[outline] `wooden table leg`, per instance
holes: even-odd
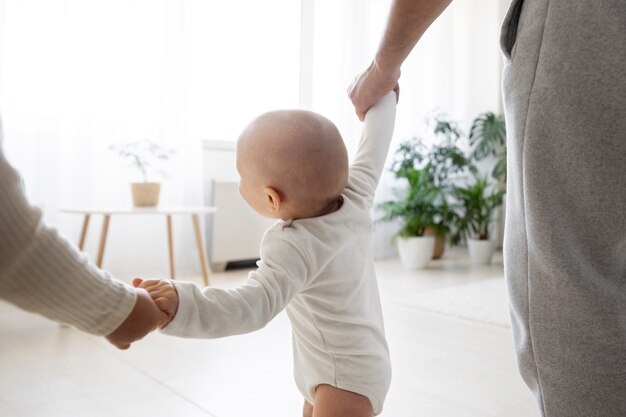
[[[102,228],[99,247],[98,251],[98,255],[96,265],[101,268],[103,260],[104,252],[107,236],[110,218],[110,214],[105,214],[103,218]]]
[[[192,214],[192,218],[193,224],[199,256],[203,277],[204,285],[207,286],[209,285],[209,279],[208,266],[205,254],[205,250],[202,237],[199,216],[196,214]]]
[[[174,251],[173,243],[172,222],[172,216],[169,214],[166,216],[167,220],[168,245],[169,254],[170,270],[170,277],[175,280],[175,274]]]
[[[79,250],[83,252],[87,232],[90,218],[90,214],[85,214],[81,231],[79,243]]]

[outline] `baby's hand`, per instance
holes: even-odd
[[[139,278],[135,278],[132,283],[134,287],[142,288],[146,290],[157,306],[160,309],[167,315],[168,319],[160,328],[164,328],[175,316],[179,303],[178,295],[175,287],[170,280],[156,280],[152,279],[148,280],[143,280]]]

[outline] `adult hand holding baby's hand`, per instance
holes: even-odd
[[[169,321],[167,315],[158,308],[153,301],[148,293],[142,289],[137,289],[137,298],[133,309],[128,316],[113,332],[105,337],[108,341],[120,349],[128,349],[131,343],[141,339],[148,333],[154,330],[165,321]]]
[[[392,90],[396,92],[396,102],[399,98],[399,87],[398,80],[400,76],[400,68],[382,68],[375,59],[370,66],[363,72],[357,76],[348,88],[348,95],[354,106],[359,119],[363,121],[368,110],[388,93]]]
[[[148,280],[143,280],[139,278],[135,278],[132,283],[134,287],[138,288],[145,289],[159,309],[167,315],[167,320],[159,325],[159,327],[164,328],[175,317],[179,302],[178,295],[175,287],[170,280],[156,280],[152,279]]]

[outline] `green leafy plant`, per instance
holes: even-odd
[[[462,135],[455,123],[441,116],[435,116],[430,121],[435,142],[432,146],[426,146],[422,138],[416,137],[402,143],[396,153],[391,169],[398,178],[406,178],[416,169],[420,170],[422,181],[438,193],[437,199],[433,201],[429,214],[431,221],[429,228],[438,236],[448,237],[451,244],[458,244],[458,233],[454,233],[454,227],[457,223],[456,219],[457,215],[456,208],[448,201],[452,186],[451,176],[465,175],[468,170],[475,173],[476,169],[471,160],[457,144]]]
[[[118,154],[122,158],[130,161],[131,165],[137,169],[142,174],[143,182],[147,182],[152,173],[156,172],[165,178],[166,174],[159,166],[160,162],[168,161],[175,152],[175,150],[162,147],[148,140],[143,140],[125,144],[111,145],[110,149]]]
[[[474,236],[481,240],[489,240],[489,227],[494,217],[495,210],[501,205],[505,191],[492,185],[487,178],[479,175],[474,175],[474,182],[463,187],[457,186],[454,187],[452,193],[458,203],[459,213],[455,220],[456,221],[455,228],[457,234],[456,238],[459,239],[464,235],[465,237]]]
[[[473,173],[477,172],[476,168],[473,164],[471,158],[467,157],[462,149],[457,144],[462,134],[456,126],[456,124],[437,115],[434,119],[435,125],[433,131],[436,141],[426,156],[428,169],[430,170],[436,183],[440,187],[449,187],[450,183],[449,179],[450,175],[464,174],[468,170]]]
[[[432,145],[427,146],[423,138],[415,137],[402,143],[397,150],[391,168],[397,178],[407,179],[408,187],[405,192],[399,192],[397,200],[384,202],[378,207],[385,213],[380,221],[402,220],[401,228],[397,235],[401,237],[422,236],[432,231],[438,236],[445,237],[452,244],[458,244],[466,235],[476,236],[482,239],[489,239],[489,225],[493,218],[496,210],[502,203],[504,191],[494,188],[487,179],[480,176],[474,162],[492,156],[498,158],[493,174],[497,178],[502,179],[506,171],[505,127],[503,118],[490,113],[485,113],[478,116],[473,122],[470,130],[469,143],[472,150],[469,155],[459,146],[459,142],[464,136],[455,123],[440,114],[432,118],[429,123],[434,140]],[[475,179],[473,183],[464,187],[457,184],[469,174]]]
[[[473,149],[472,156],[475,160],[479,161],[491,156],[496,158],[496,163],[492,172],[492,176],[499,181],[506,182],[506,129],[504,117],[488,112],[479,115],[473,122],[470,129],[469,138],[470,145]]]
[[[440,190],[435,187],[428,171],[414,168],[412,169],[403,169],[402,176],[408,181],[408,187],[403,191],[396,190],[397,199],[381,203],[377,206],[384,214],[380,221],[392,221],[397,219],[401,219],[401,226],[394,238],[399,237],[403,238],[424,236],[426,231],[429,227],[433,227],[437,214],[437,204],[441,196]]]
[[[390,169],[402,177],[403,171],[418,167],[426,169],[430,174],[432,179],[436,186],[444,188],[449,186],[448,179],[450,175],[462,173],[467,169],[476,173],[476,169],[471,160],[457,144],[462,135],[455,123],[440,116],[435,116],[432,121],[434,125],[433,131],[435,143],[429,147],[424,144],[424,140],[419,137],[415,137],[401,144],[396,154],[396,158]]]

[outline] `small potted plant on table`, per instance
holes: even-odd
[[[122,158],[128,160],[141,174],[143,181],[139,182],[131,183],[131,189],[134,207],[152,207],[158,205],[160,193],[161,183],[149,181],[150,174],[157,172],[164,176],[164,172],[158,168],[158,163],[167,161],[175,151],[171,149],[164,148],[147,140],[143,140],[125,144],[113,145],[109,148],[117,153]]]
[[[491,185],[487,178],[475,175],[473,183],[463,187],[454,187],[453,194],[459,204],[460,212],[457,218],[457,233],[466,235],[471,263],[475,265],[486,265],[490,263],[495,248],[490,239],[490,225],[494,219],[497,208],[501,205],[505,191]]]

